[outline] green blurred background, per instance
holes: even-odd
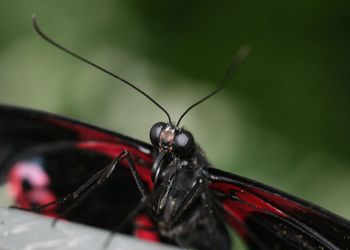
[[[214,88],[226,69],[236,51],[244,44],[250,44],[252,52],[224,91],[190,112],[183,121],[183,125],[193,132],[197,141],[207,153],[210,160],[216,167],[258,180],[316,203],[350,219],[350,132],[350,84],[350,1],[219,1],[214,4],[210,1],[43,1],[28,0],[24,1],[0,1],[0,102],[50,111],[72,117],[115,130],[148,142],[148,130],[154,122],[167,119],[163,113],[138,93],[85,64],[70,57],[46,43],[36,35],[31,26],[31,15],[35,12],[43,30],[60,43],[136,84],[160,102],[172,114],[174,121],[191,104]]]

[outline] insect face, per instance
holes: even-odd
[[[191,133],[183,129],[181,129],[170,123],[158,122],[153,125],[150,131],[150,139],[153,145],[158,148],[160,152],[165,151],[173,153],[176,157],[184,157],[188,156],[194,151],[195,145],[194,139]]]

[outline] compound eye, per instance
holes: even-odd
[[[158,146],[159,144],[160,135],[162,130],[166,124],[167,123],[161,122],[157,122],[157,123],[153,125],[150,131],[150,139],[151,143],[155,146]]]
[[[176,135],[173,147],[174,153],[180,156],[186,156],[192,153],[194,149],[195,145],[194,139],[191,133],[187,131],[183,130]]]

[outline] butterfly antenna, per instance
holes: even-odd
[[[217,88],[206,96],[199,100],[193,104],[188,108],[186,110],[180,117],[176,125],[177,127],[179,126],[181,121],[186,114],[192,109],[198,105],[214,95],[220,91],[227,85],[233,74],[241,63],[242,63],[249,53],[250,49],[248,45],[241,47],[235,56],[232,62],[226,71],[225,75],[219,83]]]
[[[154,99],[142,90],[133,84],[121,77],[96,64],[84,58],[64,47],[53,40],[46,35],[39,27],[37,21],[36,15],[34,14],[33,13],[32,20],[33,26],[38,35],[46,41],[52,45],[56,47],[70,55],[78,59],[107,74],[129,86],[140,93],[147,98],[158,107],[165,113],[169,121],[169,123],[171,122],[171,118],[168,112]]]

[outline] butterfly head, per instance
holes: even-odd
[[[191,133],[184,129],[178,127],[171,123],[158,122],[153,125],[150,131],[150,139],[153,145],[158,148],[160,152],[166,151],[167,152],[172,153],[176,156],[181,157],[185,157],[189,155],[193,152],[195,148],[195,144],[194,139]]]

